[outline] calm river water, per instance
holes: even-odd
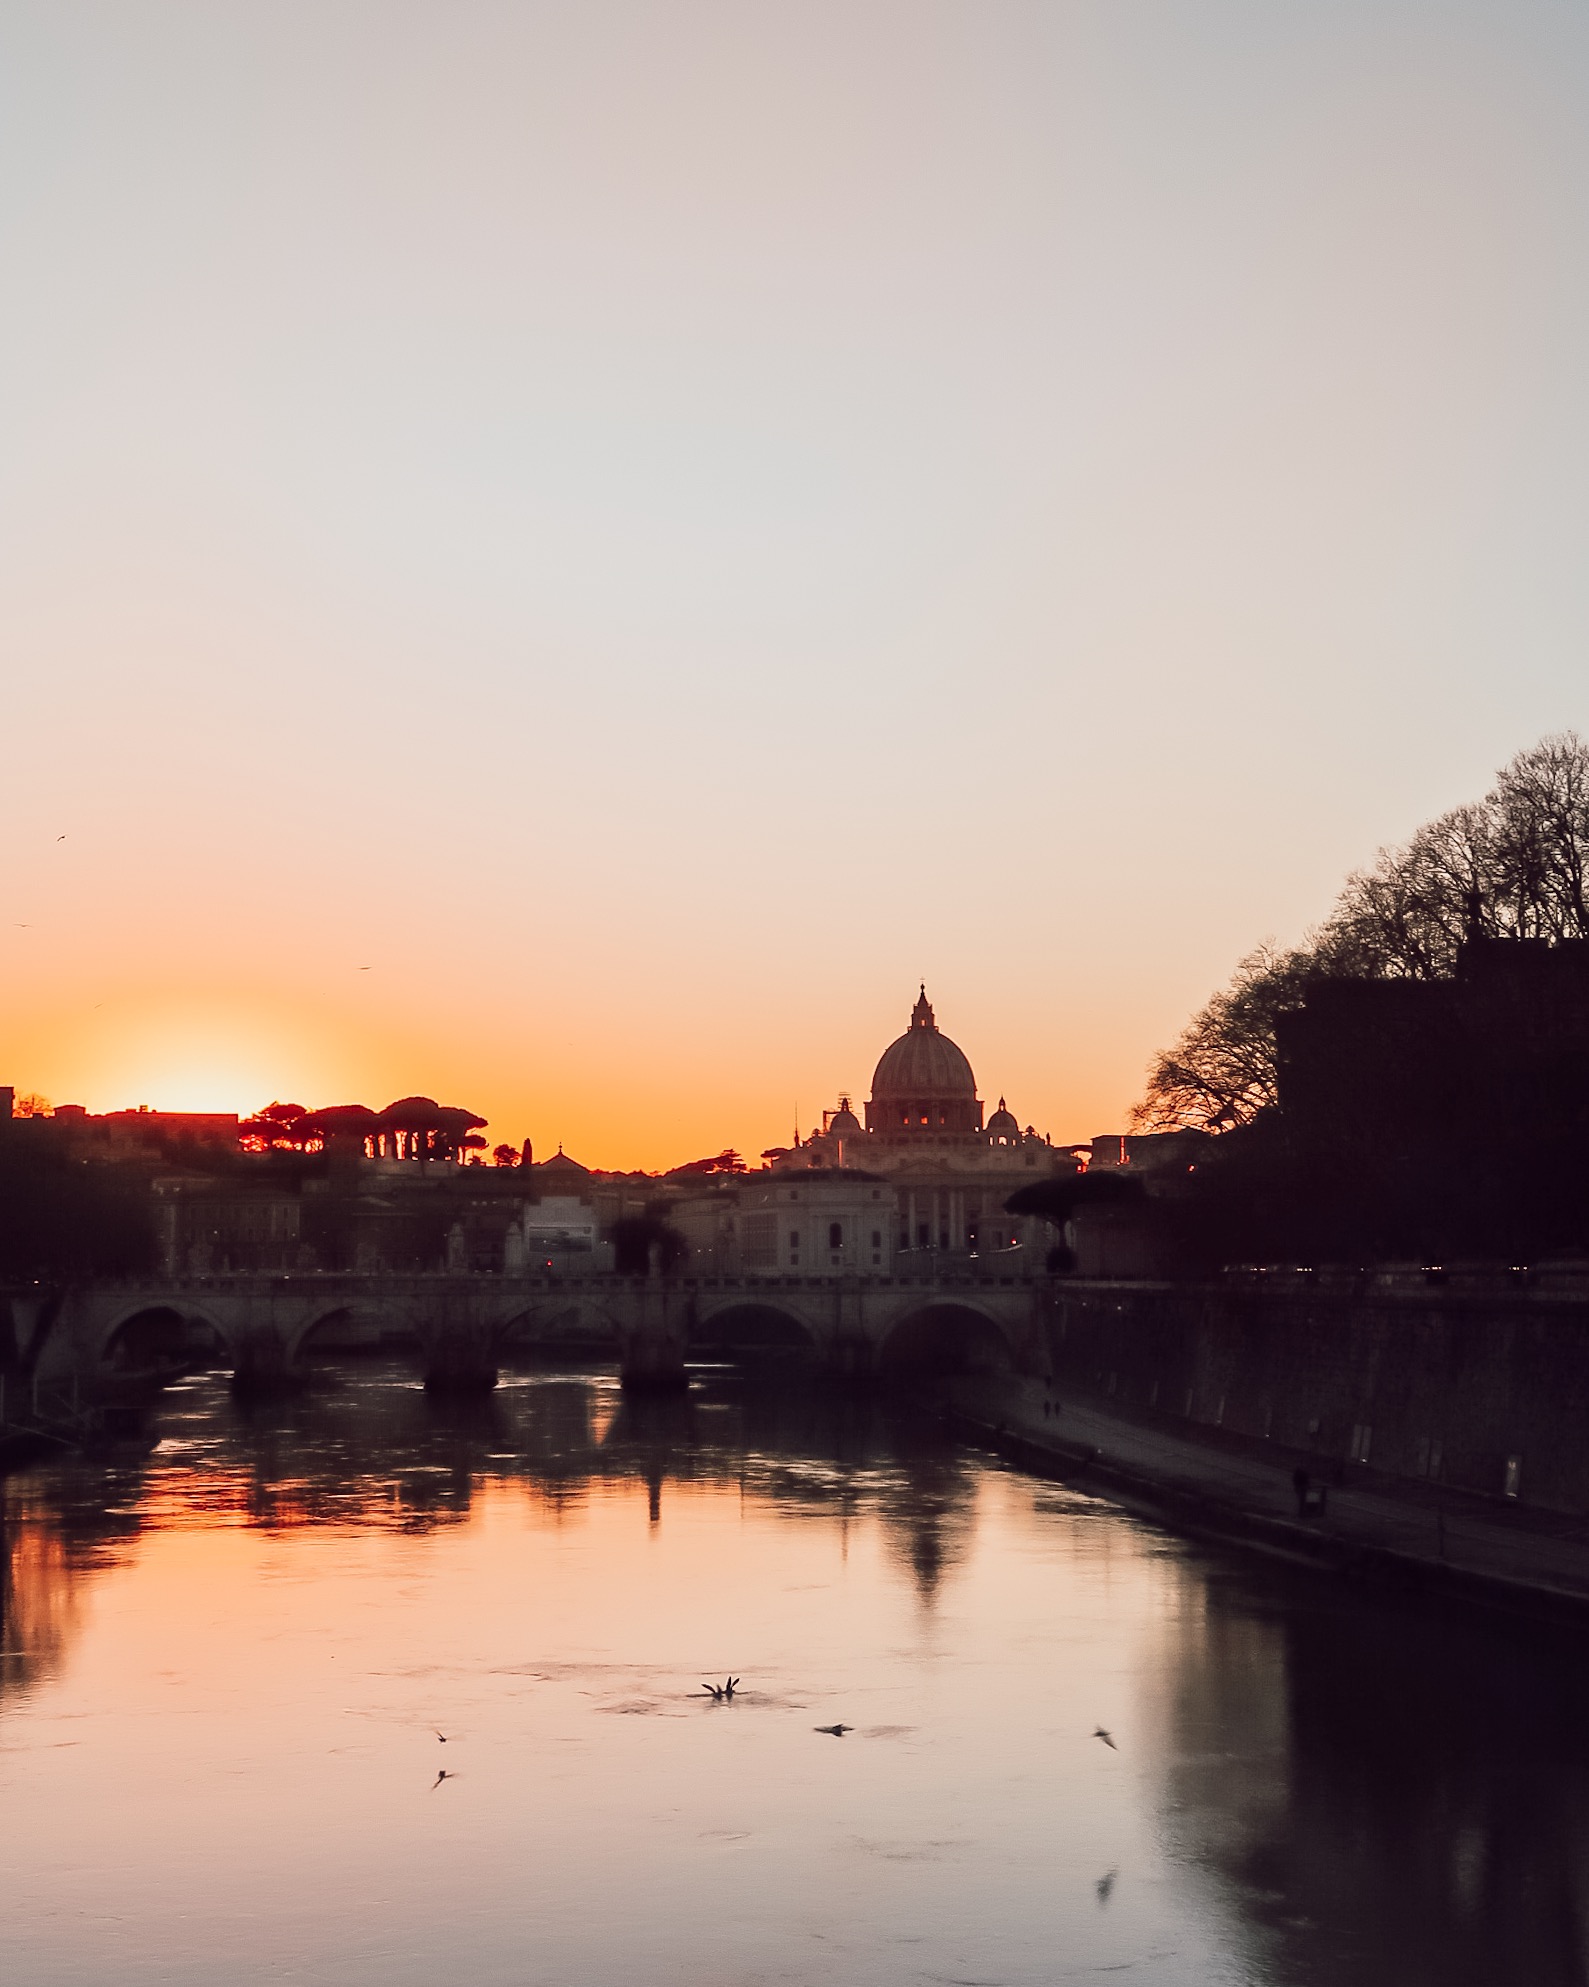
[[[702,1375],[688,1402],[629,1405],[603,1374],[520,1374],[479,1407],[437,1407],[398,1369],[348,1367],[303,1401],[244,1414],[209,1376],[172,1391],[148,1444],[7,1481],[0,1735],[0,1977],[17,1987],[306,1982],[336,1987],[762,1987],[762,1983],[1327,1983],[1332,1987],[1583,1982],[1589,1949],[1589,1736],[1581,1656],[1520,1632],[1436,1620],[1184,1543],[1100,1500],[1005,1470],[900,1409]],[[698,1684],[734,1671],[744,1682],[733,1703],[711,1703]]]

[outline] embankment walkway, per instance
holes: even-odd
[[[1119,1410],[1107,1400],[1046,1389],[1041,1381],[992,1376],[951,1382],[951,1403],[961,1431],[988,1442],[1018,1466],[1145,1502],[1181,1528],[1421,1593],[1507,1607],[1589,1625],[1589,1518],[1517,1507],[1437,1485],[1387,1478],[1373,1471],[1212,1429],[1190,1439],[1156,1416]],[[1292,1472],[1301,1467],[1327,1492],[1323,1508],[1299,1517]]]

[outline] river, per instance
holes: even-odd
[[[6,1576],[0,1658],[0,1977],[19,1986],[609,1987],[1110,1981],[1267,1987],[1546,1987],[1589,1979],[1589,1742],[1581,1652],[1517,1628],[1405,1611],[1331,1581],[1192,1545],[1096,1497],[1009,1471],[905,1407],[703,1371],[687,1401],[629,1403],[601,1372],[519,1372],[483,1404],[439,1406],[400,1367],[343,1366],[294,1402],[243,1411],[213,1375],[170,1389],[145,1440],[23,1474],[2,1485]],[[739,1674],[732,1703],[699,1685]]]

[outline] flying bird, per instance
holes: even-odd
[[[436,1736],[441,1743],[448,1743],[448,1736],[443,1734],[437,1728],[432,1728]]]
[[[67,839],[67,837],[64,833],[57,836],[57,842]]]
[[[714,1701],[731,1701],[740,1680],[737,1676],[729,1676],[723,1685],[719,1686],[706,1682],[701,1685],[702,1690],[710,1694]]]
[[[1118,1749],[1112,1735],[1102,1727],[1095,1728],[1093,1736],[1103,1742],[1112,1749]]]
[[[841,1737],[855,1728],[842,1723],[813,1728],[816,1731],[823,1734]]]
[[[436,1781],[432,1783],[431,1791],[433,1791],[448,1778],[459,1776],[444,1769],[438,1773]]]

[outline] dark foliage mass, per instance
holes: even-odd
[[[1404,847],[1381,851],[1372,867],[1350,877],[1329,917],[1298,948],[1259,947],[1240,962],[1228,986],[1213,995],[1173,1046],[1155,1058],[1134,1124],[1147,1132],[1189,1126],[1218,1132],[1249,1123],[1278,1100],[1276,1016],[1303,1003],[1307,982],[1320,977],[1437,980],[1453,974],[1462,943],[1475,938],[1589,939],[1589,744],[1571,732],[1549,737],[1510,761],[1482,803],[1458,808],[1421,828]]]
[[[1060,1225],[1083,1211],[1131,1205],[1145,1200],[1143,1181],[1132,1175],[1106,1171],[1073,1174],[1035,1181],[1016,1190],[1004,1203],[1005,1211],[1015,1216],[1034,1215]]]
[[[1481,1144],[1427,1145],[1383,1152],[1349,1151],[1327,1141],[1296,1138],[1278,1113],[1224,1137],[1175,1201],[1154,1204],[1153,1213],[1188,1270],[1208,1272],[1233,1263],[1358,1264],[1391,1261],[1437,1266],[1478,1259],[1523,1265],[1589,1248],[1589,1169],[1581,1148],[1543,1146],[1526,1165]]]
[[[71,1159],[60,1142],[42,1123],[24,1135],[19,1130],[0,1137],[0,1275],[15,1280],[130,1274],[152,1266],[155,1256],[155,1238],[148,1186],[143,1177],[108,1164]]]
[[[627,1276],[645,1276],[654,1266],[666,1275],[678,1268],[687,1254],[688,1246],[683,1236],[656,1215],[623,1216],[613,1225],[614,1267],[617,1274]]]
[[[378,1112],[358,1102],[310,1110],[293,1103],[272,1102],[239,1125],[239,1139],[244,1148],[253,1152],[314,1150],[322,1148],[357,1150],[383,1138],[409,1158],[449,1159],[465,1151],[484,1151],[488,1142],[477,1133],[488,1121],[467,1109],[440,1105],[432,1098],[417,1095],[399,1099]]]
[[[744,1173],[748,1168],[738,1152],[730,1148],[726,1148],[717,1154],[687,1162],[673,1169],[673,1175],[684,1176]]]

